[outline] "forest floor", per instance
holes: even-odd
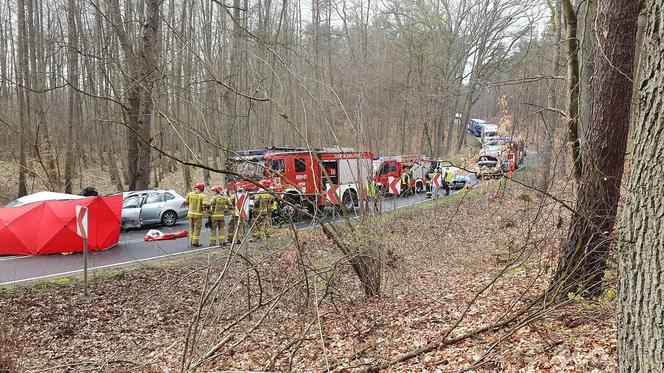
[[[353,230],[341,222],[339,229],[346,234],[346,242],[374,249],[383,264],[382,296],[370,299],[364,296],[358,280],[335,244],[317,229],[301,231],[296,235],[283,229],[270,240],[218,252],[101,273],[92,279],[90,297],[82,298],[80,278],[70,278],[0,289],[0,364],[22,371],[79,371],[97,369],[104,371],[171,371],[200,364],[199,371],[245,370],[282,371],[358,371],[390,360],[442,338],[463,317],[447,338],[454,338],[482,327],[498,323],[537,298],[545,290],[556,251],[569,219],[564,210],[521,187],[491,182],[468,193],[365,220],[353,220]],[[480,333],[388,367],[390,371],[462,371],[475,362],[474,371],[499,371],[604,372],[617,370],[614,312],[615,290],[611,289],[612,273],[607,274],[610,290],[599,300],[577,300],[562,307],[549,307],[532,317],[533,321]],[[198,306],[209,291],[204,307]],[[192,320],[200,320],[191,330]]]

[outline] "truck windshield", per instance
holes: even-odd
[[[265,174],[264,167],[261,165],[263,160],[262,158],[234,158],[227,160],[226,165],[229,170],[242,176],[240,177],[233,175],[227,175],[228,181],[233,181],[241,179],[252,180],[259,180],[263,178]]]

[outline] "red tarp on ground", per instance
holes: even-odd
[[[38,202],[18,207],[6,208],[0,208],[0,255],[37,255],[83,251],[83,239],[77,235],[76,210],[77,205],[88,207],[88,251],[99,251],[107,249],[117,244],[119,239],[122,204],[122,194],[100,197],[90,197],[82,199]]]
[[[181,238],[188,237],[188,232],[187,230],[183,230],[181,231],[180,231],[153,236],[149,235],[149,234],[144,237],[144,241],[152,241],[171,240]]]

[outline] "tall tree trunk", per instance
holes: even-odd
[[[639,110],[634,122],[634,145],[630,167],[626,202],[622,213],[619,246],[620,259],[619,290],[620,295],[617,310],[619,372],[659,372],[664,366],[664,325],[662,321],[662,311],[664,304],[662,293],[662,279],[664,275],[664,229],[662,223],[664,192],[663,186],[664,164],[664,95],[661,88],[664,84],[664,55],[661,51],[664,35],[661,19],[661,11],[664,7],[664,0],[648,0],[643,3],[648,18],[645,24],[639,64],[638,97]]]
[[[119,42],[125,54],[127,82],[129,92],[126,106],[125,119],[127,123],[127,154],[130,179],[128,184],[130,189],[145,189],[149,187],[150,181],[151,149],[151,127],[154,104],[153,99],[153,91],[160,74],[158,63],[160,48],[161,5],[164,0],[147,0],[146,17],[140,48],[131,44],[131,22],[124,22],[120,17],[121,12],[118,0],[112,0],[110,4],[111,19]]]
[[[598,32],[600,36],[599,50],[604,52],[596,55],[593,82],[593,113],[584,136],[583,165],[577,189],[576,211],[571,220],[567,242],[563,245],[558,269],[553,283],[564,294],[571,292],[593,295],[600,294],[603,289],[602,284],[608,252],[611,245],[610,236],[614,226],[623,171],[629,124],[629,114],[632,91],[632,79],[638,9],[638,4],[630,0],[600,0],[598,12]]]
[[[78,123],[78,93],[74,87],[78,87],[79,82],[78,75],[79,66],[78,61],[78,34],[76,20],[76,12],[78,11],[77,0],[68,0],[67,14],[68,32],[68,45],[67,49],[68,59],[68,81],[70,86],[68,88],[68,111],[67,138],[68,138],[65,161],[64,176],[64,189],[65,193],[72,193],[72,179],[74,159],[74,148],[76,144],[76,138],[74,128]]]
[[[581,65],[580,70],[579,101],[579,121],[578,121],[580,137],[583,138],[584,127],[591,121],[592,105],[593,103],[592,78],[594,74],[594,59],[597,51],[595,49],[597,34],[595,27],[598,5],[597,0],[579,2],[578,10],[579,42],[579,57]]]
[[[42,23],[43,11],[40,0],[30,0],[26,5],[27,12],[26,17],[28,32],[29,54],[30,71],[35,72],[30,74],[31,84],[31,89],[36,90],[28,94],[32,97],[29,108],[33,109],[37,124],[37,130],[33,150],[36,156],[36,159],[44,172],[46,176],[46,187],[51,190],[61,190],[60,177],[56,157],[56,151],[52,144],[49,132],[49,128],[47,112],[44,108],[44,101],[46,94],[42,91],[46,88],[45,81],[46,59],[44,55],[44,31],[41,26]]]
[[[580,78],[579,51],[579,44],[577,36],[578,30],[577,12],[572,4],[571,0],[562,0],[562,8],[565,20],[566,27],[567,49],[568,78],[567,82],[568,96],[567,140],[572,161],[573,173],[574,178],[577,180],[581,177],[582,169],[582,160],[579,135],[579,125],[578,127],[580,104],[579,98],[580,92],[579,86]]]
[[[26,104],[27,96],[24,88],[18,85],[29,85],[27,77],[29,66],[28,64],[27,37],[24,0],[17,0],[18,43],[17,80],[20,84],[17,84],[17,92],[19,107],[19,163],[18,186],[18,198],[27,195],[26,179],[27,173],[27,140],[29,136],[29,124],[28,115],[29,105]]]
[[[158,61],[160,50],[161,5],[164,0],[147,0],[146,17],[145,28],[143,36],[142,67],[145,80],[141,85],[140,107],[138,120],[140,140],[138,150],[138,156],[136,186],[139,189],[148,188],[150,184],[151,146],[151,130],[154,106],[153,91],[160,74],[158,67]]]
[[[539,182],[539,189],[546,191],[550,183],[550,174],[556,170],[551,170],[553,147],[555,134],[558,122],[558,113],[551,111],[545,117],[545,126],[544,141],[542,149],[542,171]],[[560,1],[556,1],[555,16],[552,26],[552,30],[556,33],[553,59],[551,68],[552,72],[552,76],[557,76],[560,70],[559,66],[560,62],[561,20],[561,6]],[[547,95],[547,106],[552,109],[556,106],[557,102],[556,97],[556,79],[551,79],[547,81],[548,90]]]

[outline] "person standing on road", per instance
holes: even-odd
[[[435,173],[434,171],[434,166],[432,164],[432,166],[426,174],[425,176],[426,188],[426,198],[432,198],[434,185],[433,184],[433,177]],[[438,170],[438,168],[435,169],[436,170]]]
[[[410,174],[408,169],[404,168],[402,169],[401,180],[401,195],[404,196],[408,195],[410,190],[411,179]]]
[[[255,225],[251,236],[256,239],[263,239],[269,237],[270,217],[270,211],[274,198],[271,193],[272,189],[271,184],[267,181],[261,184],[262,186],[259,193],[255,197],[254,211]],[[270,191],[267,190],[269,187]]]
[[[230,199],[223,192],[223,188],[218,185],[213,187],[214,195],[210,202],[210,246],[216,246],[218,241],[219,245],[223,245],[225,241],[225,236],[224,232],[225,224],[225,213],[232,205]]]
[[[516,160],[515,147],[513,143],[512,145],[512,149],[508,155],[509,169],[509,177],[512,178],[513,174],[516,169]]]
[[[205,186],[204,183],[198,182],[192,191],[188,193],[185,204],[188,206],[188,215],[190,230],[190,246],[197,247],[201,246],[200,241],[200,235],[204,210],[207,204],[207,198],[204,193]]]
[[[368,175],[367,180],[367,189],[366,210],[369,212],[380,212],[378,206],[377,197],[378,199],[378,193],[376,184],[372,177]]]
[[[279,201],[275,197],[270,207],[270,226],[277,226],[281,227],[283,223],[283,219],[282,218],[279,210]]]
[[[450,167],[446,167],[445,170],[443,184],[443,188],[444,188],[446,192],[445,196],[449,196],[450,192],[450,185],[452,182],[453,177],[452,173],[449,168]]]

